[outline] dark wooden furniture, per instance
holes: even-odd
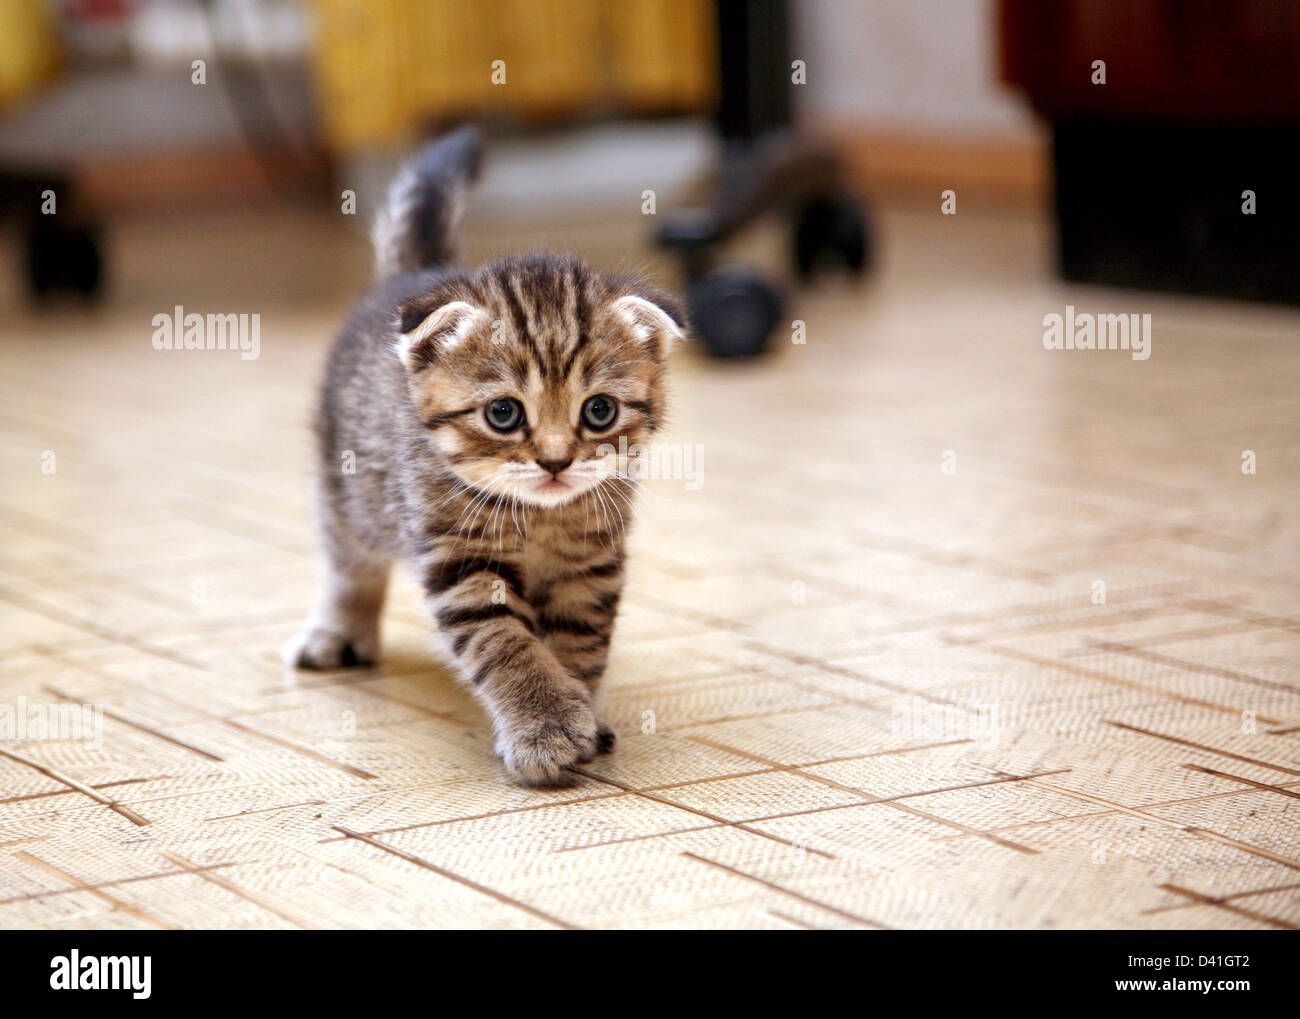
[[[1003,80],[1024,91],[1036,110],[1051,123],[1060,269],[1066,279],[1300,303],[1300,206],[1293,200],[1295,152],[1300,151],[1300,5],[1292,0],[1209,2],[1205,0],[1002,0],[999,15]],[[1096,61],[1104,62],[1104,83],[1099,82]]]

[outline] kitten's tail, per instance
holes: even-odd
[[[452,260],[456,226],[464,207],[467,187],[477,176],[481,158],[480,134],[472,127],[463,127],[424,147],[403,165],[390,185],[386,200],[375,221],[372,233],[377,277],[381,279],[399,273],[445,264]]]

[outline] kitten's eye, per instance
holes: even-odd
[[[617,413],[617,403],[614,398],[606,395],[597,395],[588,399],[583,405],[581,417],[584,424],[588,427],[595,430],[603,430],[611,425]]]
[[[525,416],[523,406],[518,400],[511,398],[505,398],[491,401],[485,408],[485,417],[490,426],[496,430],[504,433],[516,430],[523,422]]]

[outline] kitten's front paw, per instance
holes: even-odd
[[[375,639],[360,637],[351,638],[321,628],[308,626],[284,646],[283,655],[286,665],[291,668],[321,670],[372,666],[377,657],[378,648]]]
[[[588,761],[612,747],[613,732],[599,722],[587,698],[574,695],[543,716],[528,719],[499,732],[496,748],[514,779],[524,785],[547,786],[567,785],[575,779],[566,769],[571,765]]]

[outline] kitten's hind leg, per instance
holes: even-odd
[[[323,584],[315,609],[298,635],[284,647],[284,660],[290,668],[323,669],[370,666],[378,659],[380,622],[390,564],[386,561],[332,552],[326,558]]]

